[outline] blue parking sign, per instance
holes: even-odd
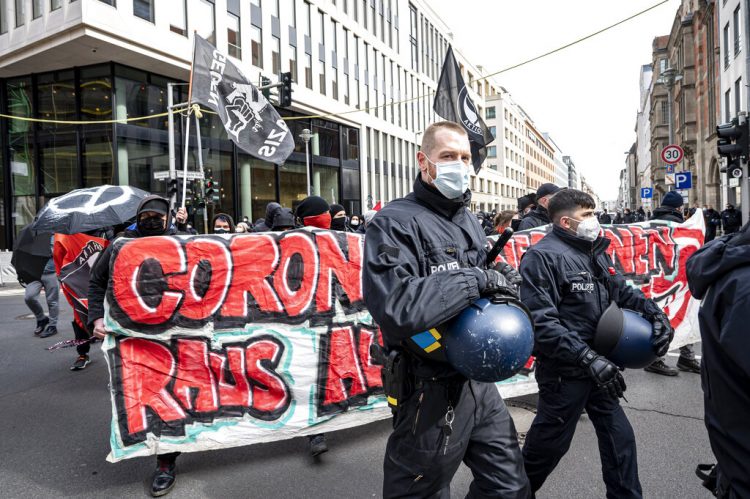
[[[691,172],[679,172],[675,174],[675,188],[679,190],[684,189],[688,189],[692,188],[692,177]]]
[[[648,199],[653,197],[653,189],[651,188],[641,188],[641,198],[644,199]]]
[[[666,167],[666,173],[669,174],[673,174],[675,171],[675,165],[673,164],[667,164]]]

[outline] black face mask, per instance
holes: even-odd
[[[344,231],[345,229],[346,218],[344,217],[338,217],[340,218],[335,218],[331,220],[331,230],[333,230]]]
[[[165,230],[164,223],[163,219],[159,216],[152,216],[147,218],[141,219],[138,223],[138,230],[142,235],[147,236],[162,235]]]
[[[215,233],[213,234],[220,234],[229,233],[229,231],[225,229],[221,228],[215,228],[213,232]]]

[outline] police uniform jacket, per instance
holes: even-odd
[[[720,472],[729,483],[734,494],[729,497],[750,497],[750,475],[747,470],[750,459],[750,433],[748,429],[750,414],[750,337],[747,330],[750,319],[750,235],[746,229],[738,233],[722,237],[707,244],[688,259],[686,266],[689,288],[694,297],[702,301],[699,313],[699,321],[702,343],[702,385],[704,393],[705,421],[712,449],[718,461]]]
[[[547,209],[539,205],[527,213],[522,219],[517,230],[526,230],[550,224],[551,223]]]
[[[485,268],[487,251],[485,234],[476,217],[467,210],[472,195],[468,190],[458,200],[450,200],[417,177],[411,194],[387,204],[372,220],[366,229],[363,281],[365,302],[374,320],[379,324],[387,348],[403,346],[410,337],[418,333],[427,332],[456,315],[479,297],[479,289],[484,287],[486,277],[478,268]],[[413,367],[417,375],[427,377],[456,375],[456,371],[448,364],[412,355]],[[442,349],[440,334],[434,332],[420,343],[425,355],[438,353]]]
[[[610,242],[606,237],[600,237],[593,242],[586,241],[571,234],[561,227],[554,226],[552,231],[527,251],[522,260],[520,269],[523,280],[521,287],[521,300],[530,309],[535,325],[535,338],[534,353],[540,363],[567,377],[586,377],[585,373],[577,364],[578,357],[586,347],[592,347],[597,324],[605,309],[614,301],[621,307],[643,313],[649,316],[661,310],[654,302],[646,298],[641,291],[629,286],[621,275],[615,271],[612,261],[606,252]]]

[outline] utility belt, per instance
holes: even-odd
[[[467,380],[464,376],[457,373],[451,376],[433,377],[416,376],[412,367],[412,360],[410,354],[398,348],[393,348],[387,356],[381,373],[383,384],[384,393],[389,406],[395,415],[401,404],[405,401],[415,392],[427,384],[436,384],[445,385],[447,389],[453,387],[457,393]]]

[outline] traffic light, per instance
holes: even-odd
[[[280,83],[282,84],[279,88],[279,107],[287,107],[291,106],[292,102],[292,73],[290,72],[280,73]]]
[[[178,179],[176,178],[169,178],[167,181],[167,198],[172,198],[172,197],[177,195],[178,191]]]
[[[215,181],[211,175],[205,182],[205,200],[207,204],[220,204],[220,188],[218,182]]]
[[[750,137],[748,137],[748,121],[743,121],[741,125],[738,120],[735,119],[730,123],[723,124],[716,127],[718,138],[717,148],[719,156],[727,158],[727,163],[733,163],[736,158],[743,157],[747,159],[750,155],[749,147],[750,145]]]
[[[269,77],[261,76],[261,87],[266,87],[270,85],[271,85],[271,81]],[[270,99],[270,88],[262,88],[262,93],[267,100]]]

